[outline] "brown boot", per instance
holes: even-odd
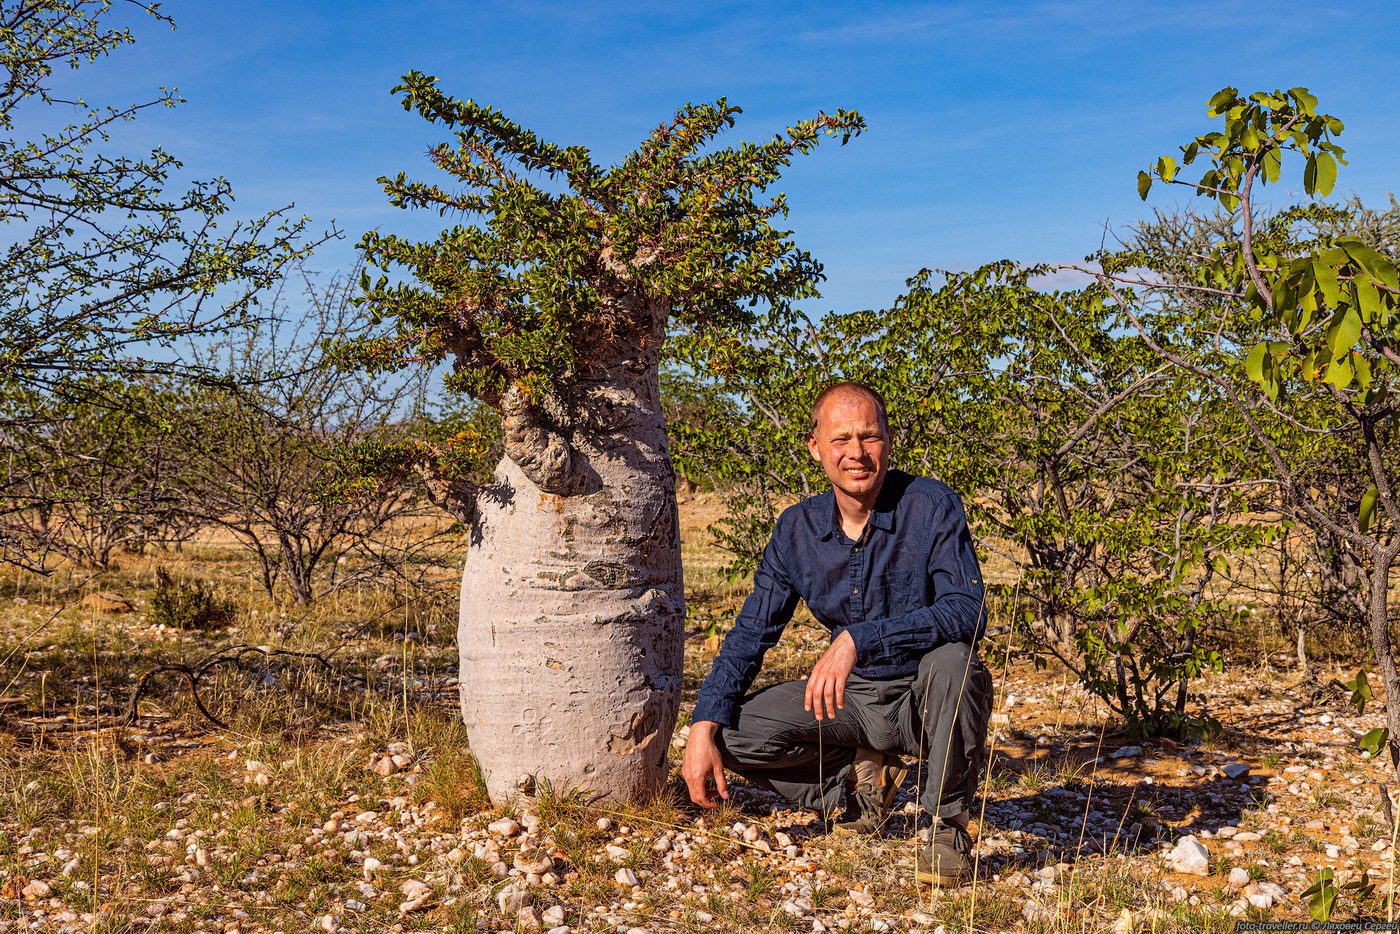
[[[909,770],[898,757],[863,749],[857,751],[848,782],[846,811],[832,826],[832,832],[845,833],[878,834],[888,819],[891,804]]]
[[[960,822],[953,820],[937,820],[934,825],[929,845],[919,849],[916,858],[915,877],[920,882],[951,886],[964,884],[970,879],[972,867],[972,843],[969,833]]]

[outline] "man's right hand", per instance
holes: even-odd
[[[720,724],[712,721],[697,721],[691,725],[688,735],[681,773],[686,783],[691,800],[701,807],[714,808],[721,804],[720,799],[727,800],[728,794],[721,755],[713,738]],[[712,778],[719,798],[712,798],[709,783]]]

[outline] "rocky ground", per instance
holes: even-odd
[[[1222,731],[1198,743],[1130,742],[1064,672],[1027,666],[995,640],[983,648],[998,680],[993,750],[975,823],[978,869],[972,885],[944,892],[915,884],[911,869],[920,829],[908,787],[885,837],[837,838],[766,792],[738,784],[730,806],[707,814],[684,805],[678,781],[652,805],[612,810],[527,785],[512,809],[489,809],[452,713],[451,588],[429,601],[382,592],[347,594],[298,616],[233,587],[240,614],[232,627],[195,632],[152,623],[146,597],[156,559],[131,560],[123,570],[95,581],[37,582],[15,577],[0,594],[0,930],[254,932],[418,931],[681,932],[717,931],[1232,931],[1237,920],[1308,919],[1306,891],[1326,868],[1333,870],[1333,920],[1388,917],[1395,839],[1382,802],[1392,772],[1358,752],[1356,739],[1381,721],[1374,707],[1361,716],[1329,679],[1238,662],[1201,686]],[[319,652],[321,659],[249,654],[202,679],[200,697],[221,728],[198,710],[179,670],[152,679],[135,725],[120,724],[140,673],[244,643]],[[770,658],[768,678],[799,677],[824,646],[814,630],[795,626]],[[235,556],[210,550],[180,560],[218,580],[239,580]],[[687,660],[687,710],[714,648],[697,626]],[[738,591],[716,581],[695,593],[694,606],[722,615]],[[671,744],[677,763],[686,739],[683,725]]]

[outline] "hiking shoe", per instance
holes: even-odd
[[[961,885],[970,879],[972,864],[972,843],[969,833],[958,823],[939,821],[935,826],[928,846],[919,849],[916,859],[915,876],[917,881],[941,885]]]
[[[843,816],[832,824],[832,831],[839,833],[876,834],[881,831],[889,816],[890,806],[898,790],[908,773],[908,769],[899,758],[868,750],[858,750],[851,772],[852,783],[847,792],[847,807]]]

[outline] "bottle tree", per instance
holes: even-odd
[[[669,323],[691,328],[743,324],[760,308],[815,295],[822,267],[774,223],[786,215],[785,198],[764,193],[796,155],[810,152],[827,135],[845,141],[865,128],[859,114],[840,110],[797,123],[768,141],[720,148],[711,144],[741,111],[725,101],[684,106],[615,166],[600,167],[584,147],[553,145],[487,106],[448,97],[431,76],[411,71],[395,89],[404,107],[453,134],[428,152],[449,183],[381,178],[392,204],[474,217],[423,243],[376,232],[362,238],[364,301],[389,327],[344,349],[348,359],[383,369],[450,363],[447,390],[467,394],[500,413],[504,454],[489,483],[471,483],[465,470],[482,444],[477,435],[386,446],[369,456],[368,470],[417,469],[436,500],[462,521],[468,532],[459,626],[461,704],[469,738],[493,800],[508,798],[522,774],[617,801],[645,797],[665,780],[666,752],[680,697],[684,607],[674,480],[658,386],[658,357]]]

